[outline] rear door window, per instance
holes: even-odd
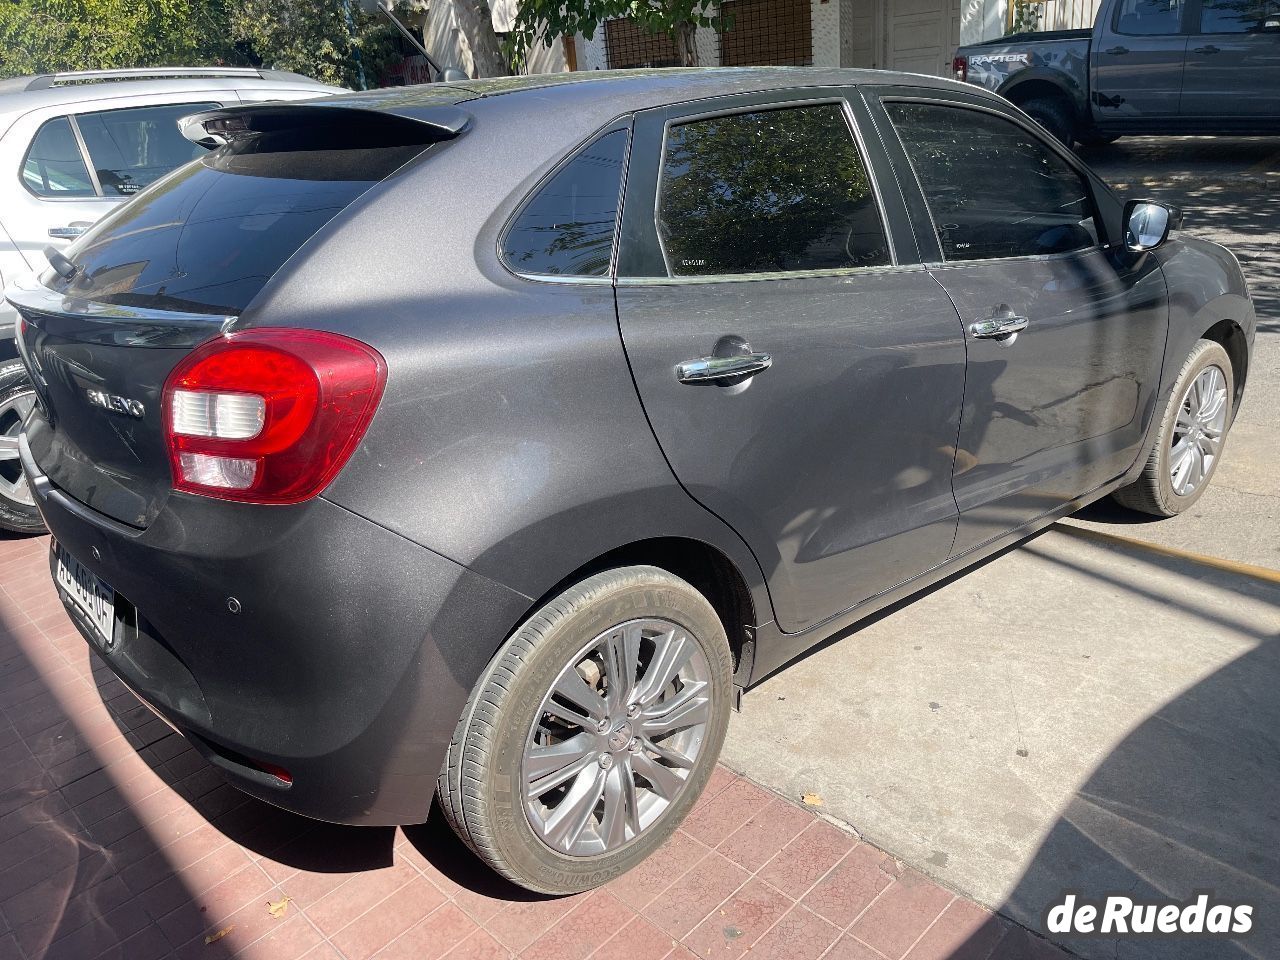
[[[1180,33],[1183,7],[1183,0],[1121,0],[1114,15],[1113,28],[1116,33],[1133,36],[1154,36],[1175,35]]]
[[[218,108],[217,103],[190,103],[152,106],[79,114],[76,120],[104,195],[108,197],[132,195],[174,169],[204,154],[207,150],[185,139],[180,132],[177,121],[186,115]]]
[[[1200,34],[1280,33],[1280,0],[1202,0]]]
[[[1099,245],[1091,191],[1086,179],[1047,143],[1016,122],[986,111],[932,103],[888,102],[884,105],[895,127],[929,207],[946,260],[969,260],[1059,254]]]
[[[706,276],[825,270],[890,264],[889,246],[871,182],[841,104],[820,104],[731,114],[674,125],[667,130],[657,205],[657,230],[670,276]]]
[[[609,274],[629,132],[615,129],[594,141],[561,167],[527,202],[501,240],[501,257],[515,273],[532,276],[605,277]]]
[[[59,117],[48,121],[41,126],[33,139],[23,163],[22,180],[27,189],[39,197],[54,198],[95,197],[96,192],[68,117]]]

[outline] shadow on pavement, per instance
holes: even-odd
[[[1280,695],[1280,586],[1127,547],[1124,556],[1186,577],[1186,601],[1169,601],[1203,619],[1206,631],[1226,629],[1250,634],[1257,646],[1174,697],[1130,732],[1086,780],[1056,821],[999,912],[1045,935],[1044,914],[1069,889],[1095,901],[1115,892],[1141,900],[1187,900],[1206,890],[1220,901],[1253,905],[1254,931],[1238,940],[1177,938],[1089,938],[1049,935],[1051,939],[1083,957],[1153,960],[1238,960],[1280,957]],[[1274,630],[1259,631],[1223,610],[1210,612],[1195,602],[1198,581],[1266,602],[1276,611]],[[1078,574],[1109,579],[1112,586],[1139,593],[1140,588],[1081,565]],[[983,956],[981,931],[952,957]],[[1103,704],[1080,703],[1080,710],[1103,709]],[[1026,548],[1058,564],[1063,562],[1031,547]]]

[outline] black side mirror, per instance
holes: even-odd
[[[1130,252],[1141,253],[1155,249],[1165,243],[1171,230],[1181,226],[1182,218],[1181,210],[1159,202],[1148,200],[1131,200],[1126,203],[1123,216],[1124,232],[1124,245]]]

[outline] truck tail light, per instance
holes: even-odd
[[[952,68],[954,79],[963,82],[967,82],[967,78],[968,64],[967,57],[961,56],[956,56],[953,60]]]
[[[299,503],[316,495],[332,481],[363,437],[380,400],[386,380],[386,363],[376,351],[359,341],[333,333],[285,328],[258,328],[217,338],[196,349],[171,372],[163,390],[163,420],[175,489],[222,499],[271,504]]]

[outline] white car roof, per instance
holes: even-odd
[[[0,135],[5,131],[16,117],[40,107],[105,102],[117,98],[151,94],[189,93],[199,95],[214,89],[259,90],[314,90],[317,96],[347,92],[344,88],[327,85],[300,74],[266,69],[215,67],[168,67],[68,72],[20,77],[0,81]]]

